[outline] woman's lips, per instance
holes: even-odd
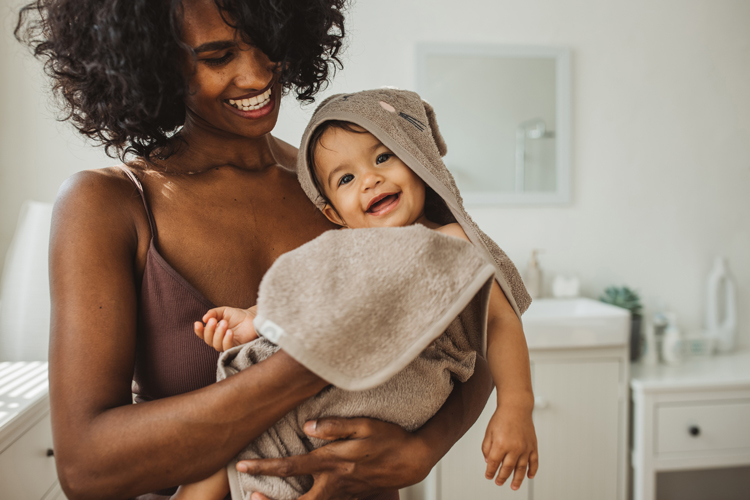
[[[226,102],[224,102],[224,105],[235,114],[241,117],[248,119],[257,119],[263,117],[267,115],[273,111],[276,105],[276,100],[273,96],[267,105],[257,109],[253,110],[244,111],[237,108],[233,106]]]
[[[382,216],[392,211],[400,203],[400,193],[395,193],[384,196],[371,204],[367,211],[368,214],[376,216]]]

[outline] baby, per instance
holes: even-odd
[[[337,225],[347,228],[400,227],[418,224],[452,237],[471,241],[459,223],[440,224],[428,217],[426,207],[431,188],[392,150],[362,126],[345,120],[327,120],[315,128],[309,136],[306,151],[301,150],[299,155],[307,155],[300,163],[310,169],[312,182],[322,199],[319,205],[327,218]],[[481,448],[487,463],[485,476],[500,485],[515,471],[511,489],[518,489],[528,471],[529,479],[536,474],[538,461],[537,443],[531,415],[533,405],[528,354],[520,321],[497,281],[493,281],[490,294],[487,327],[487,358],[497,390],[497,408],[488,426]],[[220,307],[208,311],[201,322],[195,323],[195,333],[220,352],[251,341],[258,337],[253,324],[257,307],[243,309]],[[229,490],[225,468],[202,482],[181,486],[174,499],[221,499]],[[398,116],[421,131],[427,126],[416,118],[402,112]],[[380,101],[381,108],[395,114],[395,108],[386,101]],[[430,120],[434,135],[439,135],[433,114]],[[344,100],[357,94],[343,96]]]

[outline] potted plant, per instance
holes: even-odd
[[[639,294],[635,291],[626,286],[620,287],[611,286],[606,289],[603,295],[600,296],[600,301],[626,309],[631,312],[630,358],[631,362],[637,360],[640,354],[642,314],[642,306]]]

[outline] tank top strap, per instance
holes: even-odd
[[[127,167],[121,165],[118,167],[122,170],[135,186],[141,197],[148,219],[153,241],[155,244],[157,240],[157,234],[155,221],[146,198],[145,195],[143,185],[136,175]]]

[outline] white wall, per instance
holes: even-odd
[[[345,67],[327,93],[349,91],[385,85],[413,88],[416,80],[413,44],[418,41],[566,45],[573,53],[573,204],[564,208],[504,208],[471,210],[479,223],[522,268],[532,248],[545,249],[541,261],[548,277],[555,273],[577,274],[582,280],[584,293],[593,297],[610,284],[627,284],[641,291],[650,309],[668,307],[677,312],[686,330],[699,330],[703,319],[705,278],[715,255],[726,255],[736,278],[741,316],[741,343],[750,344],[750,234],[750,96],[750,3],[743,0],[635,0],[615,2],[600,0],[418,0],[358,0],[348,16],[349,47],[345,55]],[[48,99],[41,92],[38,66],[11,37],[12,9],[18,0],[0,0],[3,31],[0,43],[0,256],[6,252],[21,202],[28,198],[51,201],[61,181],[77,169],[102,167],[115,162],[88,148],[66,127],[53,122]],[[296,144],[312,108],[301,109],[288,99],[277,130],[282,138]],[[479,81],[466,74],[466,87],[471,92],[492,92],[492,82]]]
[[[563,208],[501,208],[469,210],[483,229],[499,242],[518,266],[524,268],[532,247],[546,250],[540,260],[549,280],[555,272],[580,276],[585,294],[596,298],[606,286],[626,284],[641,291],[649,310],[671,308],[689,333],[703,327],[705,279],[716,255],[727,256],[738,287],[741,344],[750,345],[750,50],[750,2],[715,0],[606,1],[602,0],[409,0],[358,1],[349,16],[350,42],[346,65],[330,90],[340,92],[385,85],[414,88],[416,77],[413,44],[422,41],[491,43],[568,46],[572,51],[573,78],[573,203]],[[286,109],[279,130],[283,138],[297,140],[308,115]],[[476,81],[466,74],[468,92],[493,92],[492,81]]]
[[[14,231],[21,205],[24,200],[53,201],[60,183],[71,174],[81,169],[102,167],[114,164],[114,160],[108,158],[101,152],[90,147],[74,131],[70,125],[59,123],[54,118],[59,115],[46,91],[49,84],[41,71],[41,64],[31,57],[28,50],[15,41],[12,34],[19,6],[24,3],[19,0],[0,0],[0,252],[0,257],[5,255]]]

